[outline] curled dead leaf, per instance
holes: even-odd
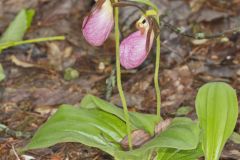
[[[155,127],[155,135],[158,135],[162,132],[166,130],[170,124],[171,124],[172,120],[173,119],[169,118],[165,120],[158,123]]]
[[[12,62],[13,63],[18,66],[20,66],[24,68],[26,68],[37,67],[35,65],[27,62],[24,62],[16,58],[16,56],[12,55],[10,58]]]
[[[146,131],[145,131],[141,129],[137,129],[137,130],[132,131],[131,135],[132,137],[132,144],[134,149],[137,148],[141,147],[142,145],[151,139],[150,133],[149,135]],[[128,137],[129,136],[125,136],[121,142],[120,143],[123,149],[125,150],[129,150]]]
[[[171,124],[172,120],[171,118],[170,118],[163,121],[162,121],[155,126],[155,134],[156,135],[152,136],[148,133],[145,131],[141,129],[137,129],[131,132],[133,133],[131,133],[133,149],[139,148],[140,147],[144,144],[150,140],[155,136],[160,134],[161,132],[165,131],[170,124]],[[126,135],[122,140],[120,143],[121,147],[125,150],[129,150],[130,146],[129,148],[128,140],[128,136]]]

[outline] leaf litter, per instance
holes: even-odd
[[[4,69],[6,80],[0,83],[0,122],[6,126],[14,132],[27,133],[34,133],[40,125],[46,121],[50,115],[55,112],[59,104],[66,103],[77,105],[86,93],[90,93],[100,97],[105,97],[106,91],[106,80],[110,75],[115,62],[114,43],[113,35],[101,48],[93,48],[86,43],[81,34],[81,22],[92,4],[92,1],[74,0],[70,1],[60,0],[43,0],[39,1],[33,0],[2,0],[0,4],[0,33],[2,33],[20,9],[25,8],[34,8],[37,12],[32,25],[26,37],[30,38],[65,34],[67,38],[65,42],[53,42],[45,44],[26,45],[9,49],[0,55],[0,62]],[[197,41],[178,35],[163,27],[161,30],[162,44],[161,67],[159,76],[162,96],[162,112],[164,118],[172,118],[176,116],[178,110],[184,106],[188,106],[190,110],[194,110],[194,101],[197,88],[206,82],[219,80],[227,82],[237,89],[238,97],[240,99],[240,33],[229,35],[226,40],[218,39],[203,41]],[[239,0],[229,1],[217,1],[213,0],[207,1],[177,1],[155,0],[161,9],[162,13],[170,13],[165,19],[175,26],[181,26],[187,31],[202,31],[208,33],[217,33],[233,27],[239,26],[240,4]],[[127,97],[128,106],[133,110],[148,113],[155,113],[155,95],[153,82],[154,66],[154,49],[151,54],[143,65],[133,72],[123,72],[123,84]],[[45,149],[27,152],[25,156],[29,158],[44,159],[98,159],[111,160],[110,156],[98,150],[77,143],[64,143]],[[24,146],[30,139],[15,137],[5,132],[0,132],[0,159],[17,159],[13,149]],[[121,20],[123,35],[133,32],[132,26],[139,13],[129,10],[131,17],[128,13],[120,12],[123,16]],[[222,159],[232,159],[236,160],[240,158],[240,145],[229,140],[222,155]],[[64,81],[64,70],[71,67],[79,72],[79,78],[68,81]],[[121,107],[119,96],[115,86],[110,100]],[[191,111],[186,115],[193,119],[197,118],[195,112]],[[240,133],[240,125],[236,125],[235,132]],[[99,69],[99,64],[105,65]],[[127,18],[128,22],[124,23]]]

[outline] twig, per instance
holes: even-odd
[[[29,132],[25,132],[17,131],[13,130],[2,124],[0,124],[0,132],[3,132],[7,134],[8,135],[18,138],[27,138],[31,137],[31,134]]]
[[[162,19],[161,21],[163,24],[163,26],[169,29],[179,35],[180,35],[194,39],[199,39],[197,40],[206,39],[212,39],[224,37],[228,34],[235,33],[235,34],[240,32],[240,27],[233,28],[228,30],[226,30],[222,32],[216,33],[210,35],[206,35],[208,34],[202,32],[194,33],[187,33],[180,28],[182,27],[176,27]]]
[[[12,148],[14,155],[15,155],[17,160],[21,160],[16,151],[13,145],[12,144]]]

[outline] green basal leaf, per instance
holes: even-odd
[[[191,150],[180,150],[171,148],[167,148],[159,149],[157,153],[157,155],[154,160],[196,160],[204,155],[202,150],[201,145],[197,145],[199,146],[195,149]]]
[[[31,9],[29,10],[27,10],[23,9],[23,11],[22,9],[11,23],[0,39],[0,43],[11,42],[17,41],[21,41],[23,38],[25,33],[30,26],[32,21],[33,16],[35,15],[35,11]]]
[[[196,100],[196,109],[202,131],[202,136],[203,134],[202,141],[203,145],[202,145],[206,160],[218,160],[221,154],[223,148],[227,140],[231,135],[234,129],[237,120],[238,114],[238,103],[236,93],[232,87],[225,83],[219,82],[209,83],[200,88],[197,95]]]
[[[185,118],[175,118],[171,124],[167,129],[167,130],[163,132],[159,135],[150,140],[149,142],[145,144],[140,148],[130,151],[127,152],[121,151],[116,152],[114,156],[118,159],[125,160],[127,159],[132,160],[138,160],[142,158],[140,157],[148,156],[150,156],[146,154],[153,150],[157,150],[161,148],[174,148],[180,150],[191,150],[197,148],[197,146],[199,142],[199,129],[197,123],[193,122],[191,119]],[[146,159],[141,159],[144,160]]]
[[[119,160],[145,160],[151,156],[152,151],[162,148],[173,148],[181,150],[187,150],[196,148],[199,140],[199,129],[196,123],[187,118],[176,118],[166,130],[159,135],[154,137],[140,148],[130,151],[123,151],[120,144],[121,140],[127,135],[126,130],[126,124],[122,115],[122,110],[100,99],[90,95],[88,95],[83,100],[80,108],[75,108],[69,105],[64,105],[42,126],[41,126],[34,136],[31,141],[23,150],[27,150],[48,147],[58,143],[67,142],[78,142],[89,146],[98,148],[110,154]],[[133,113],[129,115],[132,123],[136,119],[139,123],[143,122],[145,123],[139,126],[143,127],[148,124],[155,124],[155,115],[137,114]],[[136,129],[138,126],[135,122],[131,124]],[[119,113],[120,116],[115,115]],[[137,120],[141,118],[142,116],[142,120]]]
[[[86,95],[82,101],[80,105],[83,108],[89,108],[87,109],[94,108],[98,108],[114,115],[125,121],[123,110],[117,107],[112,104],[105,101],[97,97],[90,95]],[[137,129],[135,128],[143,129],[147,131],[152,135],[154,134],[154,127],[159,121],[158,122],[158,117],[155,115],[149,114],[145,114],[134,112],[129,112],[130,116],[130,123],[131,123],[133,128],[131,129]]]
[[[0,64],[0,82],[5,79],[5,76],[6,78],[1,62]]]
[[[96,109],[91,109],[91,110],[83,108],[79,109],[73,107],[69,105],[62,105],[58,111],[42,126],[39,129],[34,136],[31,141],[23,150],[35,149],[48,147],[54,145],[58,143],[67,142],[77,142],[82,143],[86,145],[98,148],[110,154],[114,154],[114,150],[120,150],[120,146],[119,143],[126,134],[125,122],[121,120],[115,116],[106,112]]]

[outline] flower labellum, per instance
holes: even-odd
[[[92,9],[89,15],[84,18],[82,29],[83,34],[88,43],[89,43],[94,46],[101,46],[105,41],[108,37],[112,29],[114,24],[113,15],[113,8],[110,0],[95,0],[96,2],[96,4]]]
[[[149,32],[148,32],[150,27],[151,27],[147,19],[143,16],[137,21],[136,25],[138,29],[139,30],[131,34],[121,42],[120,47],[120,61],[122,66],[127,69],[132,69],[137,67],[141,65],[147,57],[148,53],[149,53],[152,46],[153,41],[154,37],[154,33],[152,29],[150,32],[150,35]],[[148,33],[149,35],[150,36],[148,39]]]

